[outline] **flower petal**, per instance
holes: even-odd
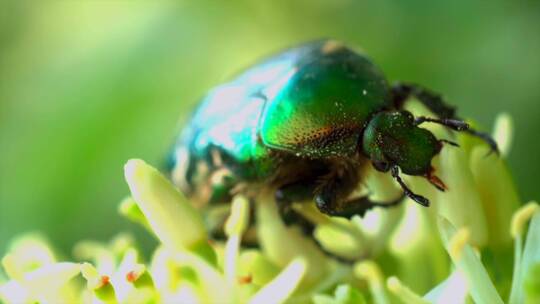
[[[383,280],[383,275],[379,267],[375,262],[368,260],[355,264],[354,268],[354,272],[357,277],[366,280],[369,286],[370,291],[373,297],[374,304],[385,304],[390,303],[384,287]]]
[[[278,214],[276,205],[273,199],[266,199],[258,202],[256,210],[257,212],[257,232],[262,249],[266,256],[274,263],[279,266],[284,267],[297,257],[303,257],[307,263],[307,273],[305,276],[305,286],[312,285],[328,274],[329,259],[318,249],[313,241],[305,237],[297,227],[286,227],[282,220]]]
[[[540,263],[540,209],[536,202],[531,202],[516,212],[514,218],[512,229],[512,233],[516,238],[516,246],[520,246],[516,249],[517,263],[521,260],[520,265],[515,265],[516,269],[514,275],[509,304],[524,303],[525,299],[523,284],[526,275],[530,268],[537,263]],[[526,239],[525,243],[525,247],[521,256],[519,252],[521,244],[522,234],[527,222],[532,217]]]
[[[521,203],[511,175],[504,160],[496,155],[485,156],[488,152],[488,148],[484,146],[478,146],[472,149],[470,160],[470,165],[474,178],[473,184],[476,184],[475,190],[481,198],[482,214],[486,214],[487,225],[489,233],[488,240],[490,246],[497,249],[510,246],[512,241],[511,237],[508,233],[508,228],[510,224],[513,212],[519,207]],[[468,213],[473,214],[473,210],[466,209]],[[474,232],[474,226],[470,226]]]
[[[412,304],[429,304],[430,302],[424,299],[419,295],[414,292],[409,288],[401,283],[401,281],[396,277],[390,277],[387,281],[387,289],[391,292],[405,303]]]
[[[513,137],[513,120],[511,116],[507,113],[502,113],[497,116],[493,133],[493,137],[497,143],[499,151],[502,156],[507,157],[510,151],[511,146]]]
[[[249,303],[253,304],[276,303],[282,303],[291,295],[300,283],[307,270],[307,264],[305,260],[301,258],[297,258],[290,263],[279,275],[266,285],[250,299]]]
[[[154,232],[164,245],[175,251],[181,251],[206,241],[207,235],[201,216],[196,210],[170,182],[154,168],[148,165],[143,160],[131,159],[125,166],[125,177],[134,199],[146,217]]]
[[[445,280],[430,291],[424,296],[425,299],[433,303],[440,304],[461,303],[465,303],[469,290],[464,276],[460,271],[456,270]]]
[[[447,191],[438,193],[436,207],[440,215],[446,218],[455,226],[459,228],[464,227],[469,227],[471,232],[471,243],[477,246],[482,246],[486,244],[488,240],[488,234],[486,217],[482,205],[482,200],[475,186],[475,181],[469,166],[467,156],[463,150],[458,148],[447,148],[441,150],[440,157],[441,178],[448,187]]]
[[[445,247],[457,269],[463,273],[470,289],[471,296],[476,303],[488,303],[490,304],[503,303],[494,286],[486,270],[472,248],[465,240],[467,233],[462,233],[468,230],[462,227],[459,231],[445,218],[439,217],[439,228]]]

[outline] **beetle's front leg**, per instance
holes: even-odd
[[[396,109],[402,109],[405,103],[409,98],[414,97],[436,115],[441,118],[456,118],[456,108],[447,104],[442,97],[438,94],[417,84],[403,83],[395,83],[392,87],[392,100],[393,104]]]
[[[328,215],[333,216],[341,217],[349,219],[356,215],[363,217],[366,213],[368,211],[375,207],[390,208],[399,205],[403,200],[406,194],[403,194],[398,198],[389,202],[377,202],[370,200],[367,196],[358,198],[343,202],[339,204],[335,202],[328,201],[325,197],[320,195],[316,196],[315,200],[318,208],[322,212]]]
[[[350,181],[352,180],[336,177],[335,178],[326,180],[323,184],[318,187],[317,192],[314,199],[319,211],[330,216],[344,217],[349,219],[355,215],[364,216],[366,212],[375,207],[391,207],[400,203],[403,199],[403,195],[397,199],[389,202],[376,202],[372,201],[367,197],[363,197],[351,200],[347,199],[354,189],[358,184],[358,180]]]
[[[456,116],[456,108],[448,105],[440,95],[428,89],[416,84],[400,83],[395,83],[392,88],[392,98],[393,104],[396,109],[402,109],[406,101],[411,97],[415,97],[432,112],[440,118],[439,120],[430,118],[421,117],[417,124],[424,122],[435,122],[446,126],[456,131],[462,131],[479,138],[489,145],[492,152],[498,153],[498,146],[494,139],[487,133],[475,130],[469,127],[461,127],[467,125],[463,120]]]

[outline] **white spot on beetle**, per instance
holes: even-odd
[[[171,173],[171,177],[174,184],[175,184],[182,189],[187,189],[188,187],[186,180],[187,169],[189,162],[189,155],[188,150],[184,147],[178,148],[175,153],[176,164]]]
[[[333,53],[343,48],[344,47],[343,44],[337,41],[333,40],[329,40],[323,45],[321,49],[322,53],[326,55],[329,54]]]
[[[210,181],[212,185],[218,185],[222,184],[225,179],[226,178],[232,176],[231,171],[225,168],[222,168],[218,170],[214,172],[213,172],[210,178]]]
[[[217,167],[222,167],[223,163],[220,153],[217,150],[213,149],[212,151],[211,149],[211,154],[213,165]]]
[[[203,161],[198,161],[196,166],[198,174],[197,172],[197,174],[201,176],[207,176],[210,170],[209,169],[208,165]]]

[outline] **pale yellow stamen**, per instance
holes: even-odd
[[[359,263],[355,265],[354,270],[355,274],[360,277],[364,278],[370,282],[370,283],[378,286],[382,286],[383,276],[378,266],[374,262],[370,261],[365,261]]]
[[[96,268],[92,265],[88,263],[83,263],[81,266],[81,272],[83,276],[87,281],[87,287],[99,300],[110,303],[116,303],[116,293],[114,288],[111,282],[111,276],[107,275],[100,274]]]
[[[88,263],[83,263],[81,266],[81,271],[82,275],[87,281],[87,283],[88,289],[93,290],[103,287],[104,283],[96,268],[92,265]]]
[[[368,282],[370,290],[372,294],[374,299],[374,303],[379,304],[384,304],[389,303],[384,289],[383,280],[383,275],[378,266],[375,262],[371,261],[362,261],[364,262],[357,263],[354,267],[354,272],[357,277],[364,279]]]
[[[18,279],[22,278],[23,274],[20,269],[16,266],[15,258],[12,254],[9,254],[5,255],[1,262],[4,269],[6,273],[10,278],[14,279]]]
[[[391,292],[403,301],[403,302],[413,304],[426,304],[431,303],[424,299],[419,295],[414,292],[406,286],[404,286],[400,280],[396,277],[391,277],[387,279],[386,285],[389,291]]]
[[[460,228],[452,237],[449,241],[448,248],[448,250],[451,256],[452,256],[458,261],[461,259],[463,252],[464,247],[467,245],[470,239],[471,234],[469,229],[467,228]]]
[[[511,234],[514,239],[522,235],[525,229],[526,225],[532,217],[536,211],[540,209],[537,202],[531,201],[516,211],[513,215],[511,225]]]
[[[305,260],[301,258],[296,258],[286,268],[269,283],[267,284],[252,297],[249,302],[250,304],[271,303],[283,303],[294,291],[298,287],[306,272],[307,268],[307,264]]]
[[[249,215],[249,204],[248,200],[244,197],[240,196],[236,196],[233,200],[231,210],[231,214],[227,221],[225,225],[225,231],[228,236],[237,235],[241,235],[246,229],[248,225]]]
[[[225,251],[224,272],[228,282],[232,284],[236,283],[236,275],[238,260],[239,249],[241,241],[241,236],[247,228],[249,217],[249,202],[244,196],[236,196],[233,200],[231,208],[231,214],[225,224],[225,232],[228,238]]]

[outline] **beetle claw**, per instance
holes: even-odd
[[[489,150],[485,155],[484,157],[487,157],[494,153],[496,156],[500,156],[500,152],[497,145],[495,144],[494,146],[492,145],[488,142],[489,146],[490,144],[490,148]]]
[[[396,181],[401,187],[404,192],[405,195],[414,201],[421,205],[425,207],[429,207],[430,203],[429,199],[423,196],[416,194],[409,189],[405,183],[403,181],[399,175],[399,170],[397,166],[395,166],[390,169],[392,175]]]
[[[472,135],[477,137],[486,143],[490,148],[490,149],[485,156],[486,157],[487,157],[493,153],[495,153],[498,157],[500,153],[500,152],[498,148],[498,144],[497,143],[489,134],[472,129],[467,129],[466,132]]]

